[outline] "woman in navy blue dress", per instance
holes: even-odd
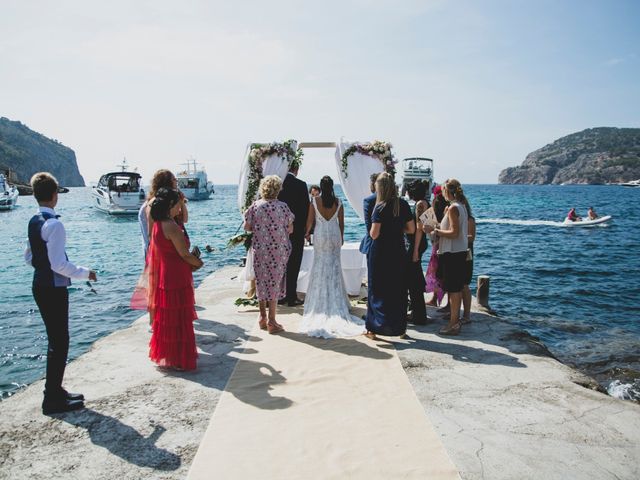
[[[372,214],[372,224],[370,234],[372,241],[368,258],[369,277],[366,334],[370,338],[375,338],[375,334],[390,336],[401,336],[405,334],[407,325],[407,301],[408,293],[407,276],[409,264],[405,243],[405,234],[415,234],[415,223],[409,206],[406,201],[398,198],[397,188],[393,177],[387,173],[381,173],[376,182],[377,203]]]

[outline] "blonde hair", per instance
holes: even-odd
[[[394,177],[388,173],[384,172],[378,175],[375,185],[377,198],[376,203],[381,204],[385,207],[391,202],[393,202],[393,214],[395,217],[399,216],[400,208],[397,187],[395,183]]]
[[[448,194],[457,201],[463,204],[467,210],[467,214],[471,217],[470,207],[469,203],[465,195],[462,187],[460,182],[456,179],[449,179],[445,181],[444,187]]]
[[[282,187],[282,181],[279,176],[275,175],[270,175],[263,178],[260,183],[259,188],[259,193],[261,198],[267,200],[272,200],[276,198],[280,192]]]

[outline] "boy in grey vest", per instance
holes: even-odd
[[[41,172],[35,174],[31,179],[33,194],[39,205],[38,213],[31,218],[28,227],[28,245],[25,252],[25,261],[34,268],[32,292],[46,328],[48,341],[46,379],[42,410],[45,415],[81,409],[84,405],[84,395],[66,392],[62,385],[69,347],[68,316],[69,297],[67,287],[71,285],[70,278],[97,281],[96,272],[83,267],[77,267],[69,261],[65,251],[66,232],[62,223],[54,210],[58,200],[58,182],[50,173]]]

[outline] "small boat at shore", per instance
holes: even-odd
[[[640,187],[640,179],[638,180],[631,181],[629,182],[619,183],[618,185],[626,187]]]
[[[19,194],[18,190],[14,185],[10,185],[7,179],[4,174],[0,174],[0,210],[11,210],[16,206]]]
[[[186,169],[177,173],[176,178],[178,183],[178,187],[188,200],[194,201],[210,199],[212,193],[215,193],[212,182],[208,181],[207,174],[203,166],[199,168],[195,159],[189,159],[186,164]]]
[[[566,217],[563,223],[563,226],[570,227],[587,227],[605,223],[612,218],[611,214],[606,216],[602,216],[592,220],[586,219],[579,220],[575,221],[572,221]]]
[[[140,208],[144,202],[145,198],[145,193],[141,186],[141,175],[134,171],[128,171],[128,165],[125,158],[122,164],[118,165],[122,171],[111,172],[102,176],[96,186],[92,187],[93,206],[100,211],[112,215],[137,215]]]
[[[433,188],[433,160],[425,157],[410,157],[402,160],[402,177],[401,196],[405,196],[407,192],[409,184],[416,180],[422,180],[428,182],[427,192],[431,193],[431,189]]]

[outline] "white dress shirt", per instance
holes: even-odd
[[[68,260],[65,251],[66,234],[64,226],[57,218],[51,218],[46,220],[41,230],[41,238],[47,245],[48,258],[53,271],[68,278],[77,279],[89,279],[90,269],[80,266],[76,266]],[[29,241],[27,239],[27,245],[24,254],[25,261],[28,265],[32,266],[32,254]],[[56,215],[53,209],[46,207],[39,207],[40,212]]]

